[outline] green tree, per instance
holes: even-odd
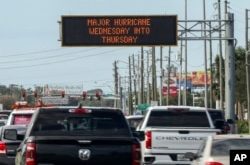
[[[235,60],[236,84],[236,91],[235,95],[237,107],[236,112],[237,110],[237,115],[241,118],[243,118],[244,111],[244,107],[246,106],[247,97],[246,92],[246,76],[245,59],[245,49],[241,47],[237,47],[235,51]]]
[[[0,103],[3,104],[3,109],[12,109],[12,107],[14,104],[16,100],[16,98],[12,96],[8,95],[4,95],[0,97]]]

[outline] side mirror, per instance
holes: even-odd
[[[15,129],[5,129],[4,132],[4,139],[11,140],[18,140],[17,130]]]
[[[134,127],[130,127],[131,131],[134,132],[136,131],[136,128]]]
[[[233,119],[227,119],[227,123],[230,124],[234,124],[234,123]]]
[[[25,135],[24,132],[20,134],[18,133],[16,129],[5,129],[4,132],[4,139],[11,140],[15,140],[13,141],[18,140],[22,141],[23,140]]]
[[[216,129],[224,129],[225,121],[223,120],[218,119],[216,120],[215,120],[214,124]]]
[[[136,137],[141,141],[145,140],[145,135],[144,131],[133,131],[133,136]]]

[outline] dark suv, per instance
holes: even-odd
[[[15,165],[15,160],[16,150],[20,144],[25,134],[27,127],[24,125],[7,125],[0,128],[0,164],[3,165]],[[5,136],[11,132],[8,130],[12,130],[13,129],[17,130],[17,135],[19,140],[13,139],[6,139]]]

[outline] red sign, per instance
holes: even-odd
[[[170,86],[169,90],[170,89],[169,91],[170,95],[170,96],[175,97],[177,96],[178,90],[177,92],[177,87],[175,86]],[[167,86],[164,86],[162,90],[163,96],[167,96],[168,94],[168,90]]]

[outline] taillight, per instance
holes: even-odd
[[[5,154],[6,152],[6,146],[5,142],[1,141],[0,142],[0,154]]]
[[[28,142],[26,148],[26,161],[25,165],[36,165],[36,144],[32,142]]]
[[[152,147],[152,132],[151,131],[147,131],[146,134],[145,146],[146,145],[145,147],[148,149],[151,149]]]
[[[224,165],[222,163],[213,161],[209,161],[204,164],[206,165]]]
[[[230,131],[230,126],[229,125],[225,125],[224,128],[225,133],[231,132]]]
[[[141,151],[140,144],[133,144],[132,147],[132,165],[140,165],[141,163]]]

